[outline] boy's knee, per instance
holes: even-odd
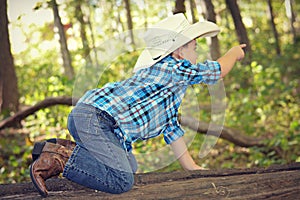
[[[124,188],[123,191],[126,192],[132,189],[132,188],[134,184],[134,176],[135,175],[131,174],[130,175],[128,178],[127,183],[126,183]]]
[[[118,194],[124,193],[132,189],[132,188],[134,184],[134,175],[131,173],[126,173],[122,180],[114,185],[115,190],[113,191],[111,191],[111,193]]]

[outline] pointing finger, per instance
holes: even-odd
[[[241,44],[239,46],[242,48],[244,48],[248,45],[244,44]]]

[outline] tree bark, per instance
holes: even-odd
[[[297,42],[297,37],[296,30],[294,24],[296,21],[296,17],[295,13],[293,9],[293,0],[285,0],[285,4],[286,10],[287,15],[290,21],[291,27],[291,31],[293,38],[293,42],[295,46]]]
[[[275,19],[272,5],[272,0],[268,0],[267,3],[268,1],[268,6],[270,17],[270,21],[273,32],[274,37],[275,41],[276,49],[276,53],[277,55],[281,55],[280,44],[279,40],[279,36],[278,32],[276,28],[275,20],[273,19]]]
[[[41,109],[56,105],[75,105],[78,99],[73,99],[70,97],[53,97],[51,98],[47,98],[33,106],[25,109],[6,119],[0,122],[0,130],[5,128],[12,127],[16,124],[20,124],[23,119]],[[220,138],[227,140],[239,146],[244,147],[261,146],[265,146],[262,142],[263,140],[259,138],[253,138],[245,135],[236,130],[224,127],[221,133]],[[191,117],[185,117],[181,116],[180,121],[181,125],[185,126],[201,134],[207,134],[209,127],[209,123],[201,122]],[[219,137],[219,133],[212,133],[212,135]]]
[[[33,106],[27,108],[23,110],[18,112],[14,115],[10,117],[9,117],[4,120],[0,122],[0,130],[10,127],[17,127],[15,126],[21,124],[21,121],[30,115],[34,114],[37,111],[51,106],[58,105],[68,105],[70,106],[75,104],[77,104],[72,102],[77,102],[77,100],[74,100],[70,97],[54,97],[52,98],[47,98]]]
[[[50,4],[53,10],[54,18],[54,23],[57,28],[58,28],[60,47],[61,47],[61,51],[63,62],[63,66],[65,71],[65,75],[70,79],[73,79],[75,75],[74,70],[72,65],[70,53],[67,46],[67,42],[65,32],[61,20],[58,9],[58,4],[57,6],[56,0],[51,0]]]
[[[255,138],[247,136],[243,134],[241,134],[241,131],[236,130],[224,126],[221,131],[220,138],[224,139],[233,143],[236,145],[243,147],[261,146],[265,146],[264,145],[261,138]],[[209,129],[209,125],[208,123],[199,121],[191,117],[183,117],[181,116],[179,121],[181,125],[189,128],[194,131],[198,133],[205,134],[207,133]],[[219,133],[211,131],[210,133],[214,136],[219,137]]]
[[[240,43],[244,43],[248,45],[247,46],[245,49],[245,50],[247,53],[249,60],[251,57],[251,46],[250,42],[248,38],[247,32],[245,26],[242,21],[242,18],[240,14],[240,10],[239,8],[236,0],[226,0],[226,5],[230,12],[232,16],[235,27],[237,37]]]
[[[192,23],[196,23],[198,20],[198,18],[196,16],[197,12],[196,9],[196,5],[195,0],[189,0],[191,13],[192,19]]]
[[[162,172],[140,173],[134,175],[135,180],[133,188],[128,192],[116,195],[90,189],[70,181],[64,178],[53,178],[46,181],[46,185],[49,191],[49,195],[46,200],[68,199],[75,200],[87,199],[91,200],[110,199],[141,199],[145,200],[150,199],[239,199],[247,200],[260,199],[299,199],[300,191],[299,183],[300,179],[300,162],[287,165],[273,165],[266,168],[226,169],[198,170],[194,171],[184,171]],[[0,185],[0,198],[7,199],[41,199],[40,195],[33,186],[31,182],[26,183],[8,184]]]
[[[144,23],[144,28],[147,29],[148,27],[148,21],[147,6],[147,1],[145,0],[143,0],[144,5],[143,9]]]
[[[9,39],[8,24],[7,8],[7,4],[6,0],[0,0],[0,57],[0,113],[3,112],[6,116],[11,112],[15,112],[18,110],[19,102],[19,95],[17,83],[17,78],[14,65],[13,57],[11,52],[11,48]]]
[[[99,65],[97,54],[96,45],[94,31],[91,21],[91,14],[88,17],[88,22],[87,22],[89,29],[91,33],[92,47],[93,52],[94,56],[94,58],[95,66],[92,66],[96,68],[100,66]],[[89,11],[90,11],[89,13],[92,13],[92,10],[89,5]]]
[[[125,1],[125,6],[127,14],[127,22],[129,33],[130,33],[131,43],[134,46],[135,45],[133,31],[133,26],[131,13],[130,4],[130,0],[125,0],[124,3]]]
[[[219,40],[218,40],[217,36],[211,38],[210,51],[211,57],[213,60],[217,60],[221,55],[220,50]],[[216,23],[216,15],[214,10],[214,6],[211,0],[204,0],[205,5],[206,9],[206,20]]]
[[[75,8],[76,12],[75,16],[78,21],[79,21],[80,25],[80,34],[82,43],[83,51],[83,56],[86,61],[86,64],[89,66],[93,65],[90,53],[90,49],[89,44],[87,37],[86,30],[86,23],[84,20],[84,14],[83,14],[81,6],[84,3],[80,0],[79,2],[78,0],[75,2],[76,4]]]
[[[182,13],[186,14],[184,13],[186,13],[185,0],[176,0],[175,3],[175,9],[173,10],[173,14]]]

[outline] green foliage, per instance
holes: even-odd
[[[252,43],[253,54],[250,63],[238,63],[224,80],[227,104],[225,126],[238,129],[241,134],[246,134],[250,136],[264,138],[265,147],[242,148],[221,139],[205,158],[199,158],[199,150],[204,139],[203,135],[198,134],[190,139],[189,150],[192,156],[200,166],[213,169],[220,168],[266,166],[273,164],[282,164],[294,162],[300,162],[300,96],[299,77],[300,73],[298,65],[300,57],[299,43],[293,44],[288,28],[285,24],[289,23],[281,1],[274,1],[273,5],[276,12],[277,27],[280,34],[282,56],[277,56],[275,50],[275,44],[266,11],[266,2],[260,1],[243,2],[239,0],[242,16],[247,28],[249,38]],[[73,21],[73,30],[66,33],[72,43],[71,54],[77,76],[75,80],[69,80],[63,76],[58,44],[55,38],[55,34],[52,30],[54,24],[50,23],[41,26],[31,25],[25,32],[28,47],[23,51],[14,55],[18,80],[20,97],[20,104],[24,106],[31,106],[47,97],[62,96],[71,96],[80,97],[86,90],[96,87],[100,87],[109,82],[122,80],[128,78],[141,50],[127,51],[109,61],[105,61],[106,56],[100,56],[104,49],[103,43],[116,36],[123,41],[120,35],[126,28],[126,12],[122,3],[113,1],[102,2],[101,6],[82,3],[83,9],[90,10],[91,24],[95,29],[96,51],[98,55],[92,53],[94,64],[88,63],[83,56],[78,28],[79,24],[74,19],[74,8],[65,5],[73,0],[66,0],[61,6],[65,12],[63,16],[66,21]],[[53,137],[69,138],[70,136],[66,128],[68,114],[72,108],[65,106],[54,106],[37,112],[22,122],[24,126],[20,133],[12,134],[5,131],[0,140],[0,183],[8,183],[29,181],[28,167],[31,161],[30,155],[33,142]],[[187,91],[180,114],[192,116],[208,123],[211,119],[211,101],[207,87],[203,85],[197,85]],[[141,28],[168,15],[173,5],[154,0],[148,3],[147,8],[138,1],[132,1],[132,14],[135,27]],[[225,8],[224,1],[214,1],[215,7],[219,12],[220,19],[218,23],[222,28],[219,38],[222,53],[237,43],[233,22]],[[143,155],[147,152],[157,151],[165,146],[163,139],[159,138],[135,143],[135,153]],[[152,171],[165,157],[144,157],[139,158],[145,165],[140,171]],[[205,40],[199,40],[199,46],[200,60],[207,58],[208,48]],[[181,170],[179,162],[174,162],[159,171]],[[43,4],[37,4],[36,9],[43,10]],[[186,135],[196,135],[191,130],[187,130]],[[88,40],[92,42],[92,35],[88,34]],[[95,65],[96,55],[99,61],[99,65]],[[115,50],[123,47],[112,45]],[[297,1],[297,11],[300,5]],[[22,26],[20,22],[17,26]]]
[[[29,169],[28,167],[30,163],[30,156],[32,148],[32,144],[25,144],[29,141],[27,137],[26,139],[26,135],[15,130],[11,133],[8,131],[1,131],[0,148],[0,171],[1,175],[0,179],[0,183],[9,183],[24,182],[29,180]]]

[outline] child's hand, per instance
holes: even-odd
[[[236,58],[237,61],[239,61],[243,59],[245,55],[243,48],[247,47],[246,46],[246,44],[241,44],[238,46],[232,47],[228,52],[228,53],[233,54]]]
[[[232,47],[232,48],[228,50],[226,54],[218,59],[217,61],[220,63],[221,67],[221,77],[225,77],[230,70],[231,70],[234,65],[236,61],[239,61],[243,59],[245,55],[244,51],[243,50],[246,46],[246,44],[240,44],[240,45]]]
[[[193,169],[191,170],[209,170],[206,168],[200,167],[199,165],[195,164]]]

